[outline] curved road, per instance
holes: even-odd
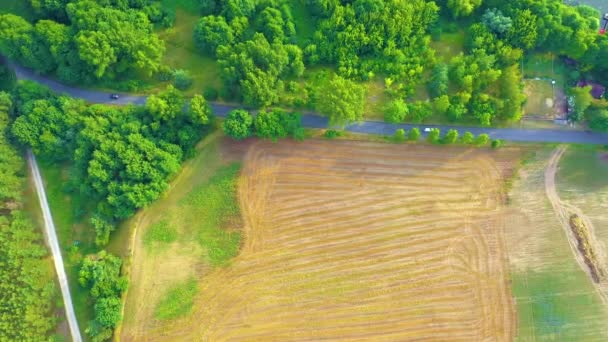
[[[468,131],[476,135],[484,133],[488,134],[491,138],[522,142],[571,143],[596,144],[608,144],[608,134],[581,131],[550,129],[489,128],[442,125],[400,124],[391,124],[375,121],[364,121],[360,123],[347,125],[345,129],[352,132],[370,134],[392,135],[396,129],[401,128],[408,130],[414,127],[425,128],[439,128],[444,133],[451,129],[456,129],[461,134]],[[83,89],[67,86],[44,76],[39,75],[30,70],[9,62],[14,69],[18,79],[32,80],[45,85],[59,93],[64,93],[76,98],[80,98],[92,103],[115,104],[123,105],[130,104],[144,105],[148,96],[138,96],[126,94],[122,94],[119,99],[115,100],[110,99],[110,93],[99,91]],[[307,112],[302,118],[303,126],[311,128],[328,128],[327,118]],[[226,116],[229,111],[243,106],[227,104],[212,103],[215,114],[221,117]]]
[[[81,342],[82,339],[74,310],[67,277],[65,272],[63,260],[50,209],[48,203],[43,182],[35,157],[29,148],[27,154],[27,160],[31,171],[43,216],[44,221],[45,233],[50,248],[53,256],[54,264],[61,290],[67,319],[73,342]]]

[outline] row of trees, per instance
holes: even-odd
[[[304,137],[304,131],[301,121],[301,115],[297,113],[289,113],[279,109],[274,109],[270,111],[261,111],[254,117],[247,111],[242,109],[238,109],[230,112],[223,124],[223,131],[229,136],[237,140],[241,140],[250,137],[255,134],[257,136],[264,139],[270,139],[274,141],[290,136],[296,140],[302,140]]]
[[[440,129],[436,128],[431,128],[426,137],[426,141],[435,144],[454,144],[459,143],[468,145],[485,146],[491,141],[487,134],[481,134],[476,137],[470,132],[465,132],[461,137],[456,129],[449,129],[442,138]],[[421,133],[418,128],[415,127],[406,132],[404,129],[397,129],[392,137],[395,142],[402,142],[407,140],[412,141],[417,141],[420,139]],[[498,148],[501,143],[499,140],[494,140],[491,145]]]
[[[33,24],[18,16],[11,14],[0,15],[0,52],[10,58],[41,73],[55,73],[60,80],[70,83],[92,83],[101,79],[111,80],[128,75],[134,76],[140,73],[151,75],[159,70],[165,49],[164,44],[155,33],[148,14],[143,10],[150,1],[107,1],[102,2],[87,0],[61,1],[32,1],[33,6],[44,19],[40,20]]]
[[[100,251],[97,255],[92,255],[85,258],[79,272],[79,282],[81,286],[89,290],[91,295],[94,300],[94,319],[87,323],[85,331],[91,338],[94,342],[107,340],[111,338],[114,330],[122,318],[121,310],[122,306],[121,296],[127,287],[127,279],[121,275],[122,260],[118,257],[112,255],[104,251]]]
[[[28,217],[24,211],[22,194],[25,183],[24,163],[20,152],[9,143],[8,138],[9,114],[12,110],[12,102],[9,93],[0,92],[0,238],[0,341],[40,341],[47,340],[49,332],[54,329],[56,322],[53,312],[58,293],[54,279],[54,274],[43,239],[38,228]]]
[[[81,101],[53,94],[46,88],[30,82],[20,82],[15,90],[17,102],[17,116],[11,130],[17,141],[32,148],[36,154],[44,158],[59,161],[73,161],[70,174],[70,190],[83,196],[96,205],[91,221],[96,231],[96,241],[98,245],[105,245],[118,222],[131,216],[137,210],[157,199],[167,187],[169,179],[177,172],[183,159],[191,154],[196,143],[202,136],[213,117],[210,107],[203,96],[197,95],[187,105],[181,92],[170,86],[164,91],[149,98],[145,106],[130,106],[122,108],[97,105],[88,106]]]

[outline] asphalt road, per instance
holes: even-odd
[[[408,130],[418,126],[425,137],[424,128],[439,128],[443,134],[450,129],[456,129],[461,134],[468,131],[476,135],[484,133],[489,134],[491,138],[512,141],[527,142],[564,143],[599,144],[608,145],[608,134],[571,130],[547,129],[488,128],[444,125],[398,124],[391,124],[375,121],[364,121],[364,122],[348,125],[344,128],[348,131],[367,134],[375,134],[392,135],[396,129],[401,128]],[[76,98],[80,98],[92,103],[115,104],[119,105],[134,104],[145,104],[147,96],[137,96],[126,94],[120,94],[120,98],[116,100],[110,99],[110,93],[83,89],[67,86],[46,77],[37,74],[32,71],[14,64],[10,63],[15,70],[18,79],[25,79],[32,80],[45,85],[59,93],[64,93]],[[303,126],[313,128],[328,128],[328,122],[326,118],[312,113],[308,113],[303,116]],[[216,115],[221,117],[226,116],[228,112],[241,106],[229,104],[211,103]]]
[[[65,309],[71,335],[74,342],[81,342],[82,339],[74,310],[67,277],[65,271],[61,252],[54,224],[44,188],[42,179],[35,157],[29,149],[27,152],[27,160],[31,171],[43,216],[44,222],[45,234],[53,257],[55,270],[57,274]]]

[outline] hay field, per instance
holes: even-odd
[[[149,330],[146,340],[254,340],[273,341],[296,340],[422,340],[501,341],[513,339],[516,327],[504,244],[503,181],[510,173],[519,151],[512,149],[496,151],[443,147],[391,145],[360,142],[310,140],[304,143],[257,143],[248,151],[239,188],[241,207],[245,224],[242,251],[229,266],[215,269],[201,278],[193,315]]]

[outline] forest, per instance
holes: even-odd
[[[5,92],[0,92],[0,243],[0,317],[0,341],[43,341],[53,332],[56,323],[55,304],[58,297],[58,291],[54,278],[54,271],[39,228],[32,219],[24,206],[24,190],[27,183],[25,165],[22,155],[9,141],[8,127],[13,106],[11,96]]]
[[[508,2],[496,0],[415,0],[411,1],[393,0],[305,0],[293,2],[281,0],[191,0],[201,15],[190,33],[196,49],[201,57],[214,59],[222,81],[221,88],[195,89],[213,101],[219,95],[224,101],[238,101],[251,108],[270,108],[274,106],[312,110],[329,117],[332,123],[340,125],[365,119],[366,84],[373,82],[383,84],[381,111],[388,122],[423,122],[431,117],[450,122],[476,123],[485,126],[521,120],[524,97],[520,64],[527,53],[548,52],[574,61],[582,76],[602,81],[608,73],[608,38],[597,34],[600,15],[597,10],[583,5],[574,7],[563,4],[560,0],[521,0]],[[192,73],[185,69],[172,69],[163,63],[167,43],[158,36],[175,25],[175,9],[158,0],[106,1],[67,0],[52,2],[30,0],[36,19],[32,22],[13,14],[2,14],[0,25],[0,51],[6,56],[41,73],[53,75],[63,81],[74,84],[135,84],[140,79],[173,80],[176,87],[186,90],[191,84]],[[461,53],[443,57],[436,49],[437,44],[449,43],[444,36],[455,31],[464,32],[465,42]],[[572,119],[591,121],[593,127],[603,128],[608,116],[603,103]]]

